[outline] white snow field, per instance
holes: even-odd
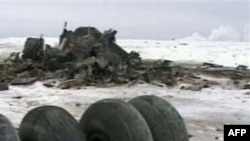
[[[117,43],[124,48],[127,52],[134,51],[139,52],[143,59],[166,59],[175,61],[186,62],[194,62],[196,63],[207,62],[224,65],[225,66],[234,67],[238,65],[245,65],[250,67],[250,42],[219,42],[197,41],[191,41],[182,39],[184,40],[167,41],[147,40],[118,40]],[[21,51],[25,42],[26,38],[4,38],[0,40],[0,59],[5,57],[9,55],[8,53],[15,51],[16,52]],[[44,41],[52,46],[57,46],[59,39],[57,38],[46,38]]]
[[[62,107],[71,113],[76,119],[80,118],[86,108],[92,103],[105,98],[120,98],[126,101],[140,95],[156,95],[162,97],[174,105],[183,117],[188,128],[189,134],[193,136],[189,141],[223,141],[223,124],[250,124],[250,90],[227,90],[220,88],[209,88],[197,92],[180,90],[179,88],[171,88],[154,86],[149,84],[137,84],[132,86],[128,85],[119,86],[107,88],[85,87],[78,89],[63,90],[55,88],[47,88],[42,85],[42,82],[37,82],[32,85],[26,86],[10,86],[10,90],[0,92],[0,113],[8,117],[17,129],[25,114],[34,107],[45,105],[54,105]],[[170,41],[131,40],[130,40],[119,40],[118,43],[128,51],[134,50],[139,52],[144,59],[165,59],[183,62],[199,63],[206,62],[211,62],[227,66],[246,65],[250,67],[250,45],[246,42],[224,42],[186,41],[182,40]],[[21,51],[25,40],[24,38],[9,38],[7,39],[0,39],[0,58],[5,58],[11,52],[16,52]],[[54,38],[49,38],[45,41],[52,45],[56,45],[58,39]]]

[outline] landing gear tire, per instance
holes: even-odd
[[[84,134],[82,133],[76,120],[66,111],[58,107],[52,106],[44,106],[42,107],[36,108],[30,111],[24,118],[20,126],[19,133],[19,135],[22,141],[86,141]]]
[[[132,100],[128,102],[139,111],[146,121],[151,131],[154,141],[187,141],[189,140],[187,130],[184,121],[176,109],[169,103],[163,99],[155,96],[139,96],[139,97],[132,99]]]
[[[80,126],[82,130],[86,135],[88,141],[153,141],[150,131],[146,122],[139,112],[129,104],[120,100],[112,99],[106,99],[95,103],[89,107],[83,115],[80,121]]]
[[[20,141],[19,137],[14,128],[7,118],[4,116],[0,114],[0,141]]]

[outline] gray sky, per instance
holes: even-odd
[[[118,30],[118,38],[137,39],[163,39],[180,38],[188,36],[196,32],[204,36],[209,36],[211,30],[217,28],[221,25],[229,26],[240,32],[244,31],[247,34],[246,29],[249,29],[249,0],[0,0],[0,37],[17,37],[38,36],[42,33],[48,37],[56,37],[61,33],[64,21],[68,21],[68,26],[70,29],[74,29],[78,26],[95,26],[102,31],[111,27]]]

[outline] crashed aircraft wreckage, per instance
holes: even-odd
[[[117,32],[116,30],[110,29],[102,33],[94,27],[80,27],[73,31],[67,29],[67,24],[66,22],[64,28],[59,40],[59,46],[55,47],[46,44],[42,36],[39,38],[28,38],[25,43],[24,48],[22,53],[12,53],[9,58],[6,59],[4,63],[0,64],[0,89],[7,90],[6,83],[10,83],[12,85],[23,85],[30,84],[38,80],[43,81],[45,86],[50,87],[56,86],[64,89],[73,87],[90,86],[109,86],[128,83],[143,82],[153,83],[157,85],[163,84],[169,86],[174,86],[179,82],[192,83],[196,90],[209,87],[211,85],[217,85],[217,83],[202,79],[198,76],[196,74],[202,73],[230,77],[234,82],[243,79],[249,79],[250,75],[249,70],[245,67],[238,67],[243,69],[233,69],[209,63],[203,63],[203,65],[197,68],[188,67],[181,65],[174,64],[172,61],[164,60],[142,60],[138,52],[127,52],[117,44],[115,36]],[[180,87],[183,89],[194,89],[189,87],[190,88]],[[243,88],[250,88],[247,86],[240,86]]]
[[[59,47],[52,47],[46,44],[43,38],[29,38],[26,40],[22,54],[18,53],[12,53],[9,58],[4,61],[6,62],[0,65],[1,69],[0,74],[0,82],[9,83],[13,85],[29,84],[35,81],[40,80],[56,79],[65,83],[60,86],[64,88],[86,85],[99,85],[111,83],[121,84],[136,80],[142,80],[148,82],[157,79],[168,85],[175,85],[175,77],[173,77],[174,69],[168,65],[170,63],[165,61],[150,63],[151,64],[148,68],[148,61],[142,61],[139,54],[135,52],[128,53],[117,44],[115,37],[117,31],[111,29],[102,33],[93,27],[80,27],[73,31],[67,30],[65,26],[59,40]]]

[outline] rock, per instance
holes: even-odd
[[[17,78],[11,81],[10,84],[13,85],[28,85],[36,81],[37,79],[37,77],[32,77],[30,78]]]
[[[10,90],[9,89],[9,85],[6,83],[0,83],[0,91]]]

